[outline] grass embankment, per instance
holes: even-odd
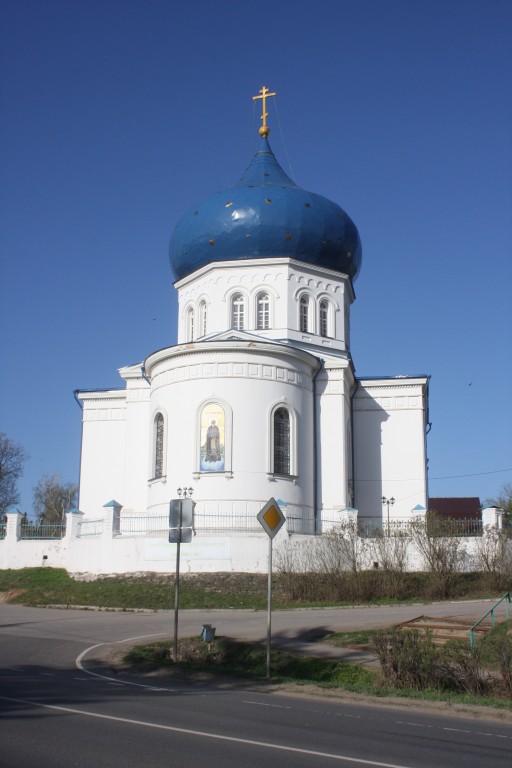
[[[129,575],[98,578],[92,581],[74,580],[65,570],[49,568],[27,568],[20,570],[0,570],[0,589],[4,602],[17,603],[29,606],[54,605],[118,608],[127,610],[140,609],[170,609],[174,607],[174,580],[172,576],[150,574],[138,577]],[[244,585],[236,575],[226,574],[222,578],[213,576],[188,578],[182,575],[180,582],[180,607],[187,608],[263,609],[266,604],[266,576],[246,577]]]
[[[272,684],[304,686],[335,692],[349,692],[376,697],[394,697],[462,705],[494,707],[512,712],[512,700],[501,684],[497,675],[486,674],[487,683],[479,694],[475,694],[458,683],[453,687],[453,678],[445,683],[439,678],[433,688],[406,687],[390,685],[381,669],[342,660],[323,659],[273,649],[271,653]],[[178,641],[178,663],[173,662],[170,639],[132,648],[122,657],[125,665],[140,672],[160,672],[193,678],[205,674],[215,678],[266,682],[266,647],[259,645],[218,637],[210,645],[197,638],[188,638]],[[328,637],[335,645],[372,647],[379,634],[375,629],[363,632],[338,633]],[[488,639],[488,651],[482,649],[481,660],[488,656],[489,672],[495,667],[489,652],[493,639],[491,634]],[[499,628],[497,634],[503,636],[507,629],[506,625]],[[508,632],[512,628],[509,621]]]
[[[166,670],[178,673],[207,673],[254,681],[266,679],[266,646],[219,637],[209,645],[198,638],[189,638],[178,641],[178,664],[173,663],[169,640],[142,646],[135,646],[124,656],[124,662],[142,671]],[[272,682],[304,685],[313,683],[324,688],[341,688],[345,690],[364,692],[374,689],[375,672],[360,665],[349,663],[343,660],[329,660],[294,654],[273,649],[271,653]]]
[[[126,609],[172,609],[174,605],[174,579],[173,575],[159,574],[105,576],[90,580],[78,580],[70,577],[64,569],[44,568],[28,568],[19,570],[0,570],[0,598],[5,602],[19,603],[30,606],[46,605],[89,606]],[[294,590],[293,579],[288,575],[275,574],[273,581],[273,605],[275,609],[361,604],[391,604],[427,601],[436,597],[429,593],[428,574],[405,574],[403,588],[399,596],[393,596],[385,591],[385,579],[377,571],[358,574],[358,583],[349,583],[351,574],[347,574],[347,584],[333,591],[326,587],[321,574],[301,575],[309,589]],[[267,596],[267,576],[263,574],[181,574],[180,602],[181,608],[216,609],[265,609]],[[496,591],[489,589],[479,574],[460,574],[451,598],[469,598],[496,597]]]

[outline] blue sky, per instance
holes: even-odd
[[[31,453],[20,486],[23,508],[30,512],[33,486],[44,473],[59,473],[65,481],[78,481],[81,415],[73,390],[120,386],[116,368],[142,360],[152,350],[176,343],[176,302],[167,255],[170,235],[179,217],[195,202],[238,179],[258,147],[258,120],[251,97],[265,84],[277,92],[276,106],[270,108],[271,145],[280,162],[302,187],[336,200],[356,222],[363,242],[363,263],[352,313],[352,349],[357,375],[431,374],[429,442],[430,495],[493,496],[512,478],[512,138],[512,4],[507,0],[293,0],[176,3],[166,0],[0,0],[0,172],[1,332],[0,429]]]

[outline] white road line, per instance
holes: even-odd
[[[127,724],[139,726],[204,738],[285,752],[308,755],[315,757],[377,768],[411,768],[411,766],[381,762],[331,753],[316,751],[273,743],[235,737],[166,725],[108,715],[66,707],[46,704],[35,701],[0,696],[1,700],[41,707],[46,709]]]
[[[157,689],[152,686],[135,682],[122,680],[88,670],[83,664],[83,660],[87,654],[97,648],[104,646],[112,646],[153,637],[166,636],[169,632],[159,632],[126,638],[118,641],[106,643],[98,643],[85,649],[75,660],[75,664],[78,669],[87,675],[105,680],[114,682],[119,685],[129,685],[149,690],[164,690],[172,692],[177,690],[173,688]]]
[[[292,707],[291,706],[279,705],[271,704],[264,702],[260,702],[249,700],[243,700],[242,704],[243,703],[258,706],[263,706],[272,708],[287,709],[292,709]]]
[[[472,731],[467,729],[452,728],[448,727],[443,727],[442,730],[449,731],[464,733],[472,733]]]

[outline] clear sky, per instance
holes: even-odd
[[[142,0],[0,0],[0,170],[1,328],[0,429],[31,453],[20,486],[23,510],[31,512],[33,486],[44,473],[59,473],[65,481],[78,481],[81,415],[73,390],[121,386],[117,368],[143,360],[150,351],[176,343],[176,300],[168,259],[168,240],[179,217],[193,204],[239,178],[259,145],[253,97],[264,84],[277,92],[276,107],[270,104],[271,146],[283,166],[301,186],[337,201],[356,222],[363,242],[363,262],[352,312],[352,351],[358,376],[430,373],[430,431],[428,445],[431,496],[494,496],[512,477],[512,3],[508,0],[266,0],[255,2]]]

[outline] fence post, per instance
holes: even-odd
[[[104,535],[109,537],[120,535],[120,516],[122,505],[118,502],[114,500],[111,500],[103,506],[105,513],[105,526]]]
[[[504,510],[498,507],[487,507],[482,510],[482,527],[484,535],[489,528],[496,528],[501,531],[502,526],[503,516]]]
[[[6,516],[7,522],[5,539],[14,542],[18,541],[20,539],[21,531],[21,527],[22,513],[19,507],[15,505],[10,505],[6,511]]]
[[[64,539],[67,542],[73,539],[77,538],[79,524],[84,516],[83,512],[76,508],[73,508],[66,513],[66,527]]]

